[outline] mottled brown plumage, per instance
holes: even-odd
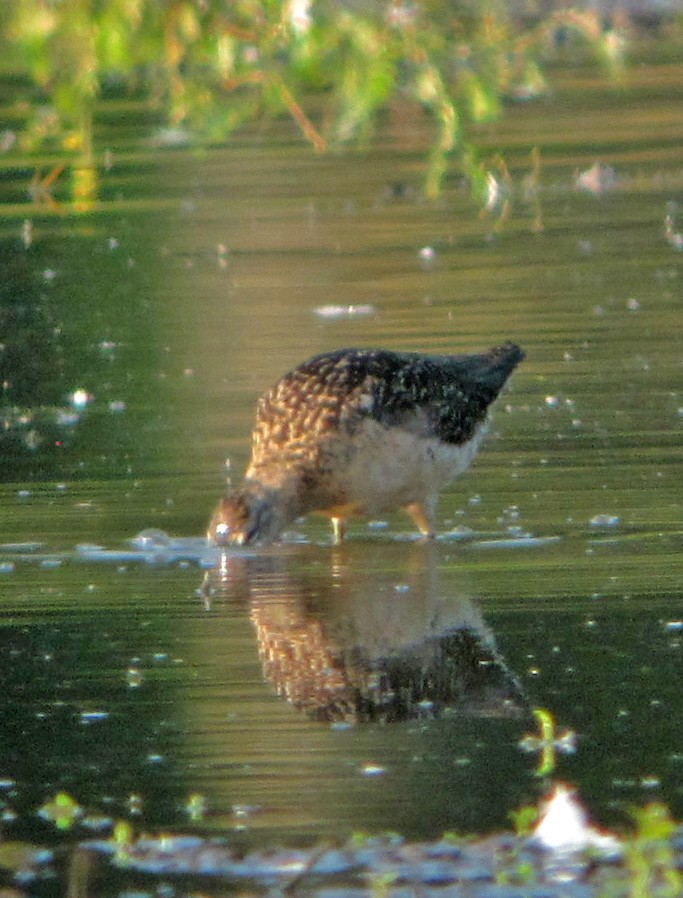
[[[315,510],[331,517],[337,539],[342,539],[345,517],[355,514],[376,514],[404,507],[424,535],[433,535],[436,504],[440,490],[470,465],[485,431],[487,410],[524,354],[518,346],[509,343],[481,354],[436,356],[378,350],[345,349],[315,357],[282,377],[259,401],[252,439],[252,456],[241,488],[221,499],[209,524],[208,538],[216,544],[270,542],[296,517]]]

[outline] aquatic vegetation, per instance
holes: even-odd
[[[218,141],[247,121],[287,114],[316,152],[369,140],[379,115],[388,110],[398,118],[426,113],[434,125],[426,163],[425,192],[436,197],[453,157],[482,199],[491,189],[491,174],[479,163],[473,145],[473,128],[497,120],[507,100],[528,101],[546,92],[545,62],[577,37],[615,76],[623,67],[625,39],[614,27],[606,28],[595,11],[561,10],[530,25],[516,20],[502,1],[456,7],[444,0],[348,4],[334,0],[249,0],[157,3],[152,0],[113,0],[105,4],[91,0],[20,0],[3,12],[5,65],[29,76],[32,85],[25,92],[31,112],[15,144],[25,151],[46,145],[56,147],[70,159],[72,200],[85,210],[97,190],[93,151],[94,102],[102,94],[135,94],[163,113],[172,134],[191,134]],[[50,188],[65,164],[60,160],[45,179],[39,172],[32,183],[39,201],[53,205]]]
[[[539,726],[539,736],[528,734],[520,743],[520,748],[529,752],[539,752],[539,762],[534,775],[541,777],[551,774],[555,770],[557,750],[570,755],[576,751],[575,734],[569,730],[558,733],[555,727],[555,721],[553,715],[545,709],[535,708],[532,713]]]
[[[53,823],[56,828],[60,830],[67,830],[71,828],[77,820],[81,818],[83,814],[83,810],[78,803],[68,794],[64,792],[59,792],[51,799],[38,811],[38,815],[44,819]]]
[[[677,868],[677,862],[671,842],[677,828],[666,807],[657,803],[652,803],[643,808],[632,810],[632,817],[636,824],[636,831],[633,837],[624,844],[624,855],[631,885],[630,894],[631,898],[648,898],[655,893],[663,898],[673,898],[683,893],[683,872]]]
[[[490,893],[492,886],[552,895],[575,893],[613,898],[673,898],[682,892],[680,828],[663,805],[654,804],[632,811],[636,830],[618,837],[592,827],[585,807],[571,789],[557,783],[534,830],[469,838],[449,833],[432,842],[410,842],[397,833],[372,834],[357,831],[341,844],[320,843],[307,848],[275,847],[245,851],[224,835],[169,832],[150,834],[137,831],[129,822],[107,819],[106,832],[95,840],[61,827],[65,844],[58,848],[7,838],[0,842],[0,872],[15,885],[64,876],[69,895],[91,894],[95,874],[100,882],[106,865],[120,877],[144,875],[154,881],[181,885],[189,877],[201,877],[208,895],[216,893],[211,882],[236,890],[250,882],[249,891],[272,890],[292,892],[299,887],[320,895],[331,886],[361,887],[375,898],[389,898],[408,888],[455,886],[473,894]],[[72,804],[62,792],[45,805]],[[68,865],[60,864],[68,850]],[[518,811],[518,819],[532,809]]]

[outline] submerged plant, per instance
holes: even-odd
[[[675,853],[672,842],[677,826],[666,807],[656,802],[642,808],[632,810],[632,816],[636,824],[636,834],[624,844],[625,863],[629,872],[630,888],[630,898],[649,898],[653,895],[657,895],[661,898],[674,898],[683,894],[683,873],[678,869]]]
[[[83,175],[92,161],[94,101],[103,90],[133,90],[164,111],[169,124],[210,140],[220,140],[248,120],[287,113],[316,151],[369,139],[379,114],[394,104],[422,109],[434,124],[426,164],[425,191],[436,197],[453,157],[476,190],[485,195],[485,182],[472,145],[472,128],[498,119],[507,98],[530,99],[545,91],[543,60],[570,33],[579,35],[614,73],[622,64],[623,41],[616,32],[605,30],[595,12],[560,11],[530,27],[522,27],[510,14],[502,1],[453,4],[443,0],[385,0],[367,4],[335,0],[109,0],[18,0],[3,11],[6,54],[11,65],[27,73],[43,95],[34,95],[30,115],[19,144],[27,150],[51,141],[80,162],[73,169],[81,173],[74,184],[84,202],[97,185]]]

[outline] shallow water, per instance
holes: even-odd
[[[378,148],[360,157],[312,157],[285,126],[237,138],[228,148],[159,148],[139,111],[118,108],[102,116],[100,145],[112,151],[100,202],[90,213],[69,214],[59,180],[53,194],[61,212],[26,202],[26,176],[3,159],[3,380],[7,381],[0,493],[0,664],[2,668],[0,798],[16,814],[15,831],[37,840],[44,833],[33,812],[60,789],[72,794],[87,811],[140,826],[225,831],[240,844],[295,843],[367,829],[429,839],[448,829],[485,832],[508,825],[508,812],[539,797],[538,755],[521,751],[517,743],[536,728],[529,711],[540,705],[576,736],[576,752],[558,755],[555,776],[575,784],[597,820],[622,826],[629,806],[658,798],[683,815],[680,424],[682,419],[680,319],[682,158],[681,67],[642,65],[618,92],[586,73],[558,74],[553,98],[512,108],[503,125],[481,136],[485,147],[504,150],[513,177],[508,218],[480,216],[455,176],[435,206],[420,201],[419,127],[410,121],[388,121]],[[415,541],[407,517],[354,523],[347,546],[332,549],[326,523],[313,517],[297,524],[285,546],[219,560],[197,541],[224,481],[226,456],[236,483],[245,464],[254,399],[284,371],[314,353],[350,344],[440,352],[478,350],[510,338],[528,353],[496,407],[493,427],[474,467],[442,496],[438,538],[432,547]],[[170,533],[171,543],[132,546],[128,541],[147,527]],[[614,170],[595,179],[578,189],[575,176],[598,162]],[[525,182],[534,145],[542,151],[538,182]],[[207,811],[196,821],[197,795]]]

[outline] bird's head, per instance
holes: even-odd
[[[207,532],[207,538],[210,543],[219,546],[234,545],[239,546],[271,542],[279,536],[287,522],[278,503],[277,495],[245,487],[220,499],[210,520]]]

